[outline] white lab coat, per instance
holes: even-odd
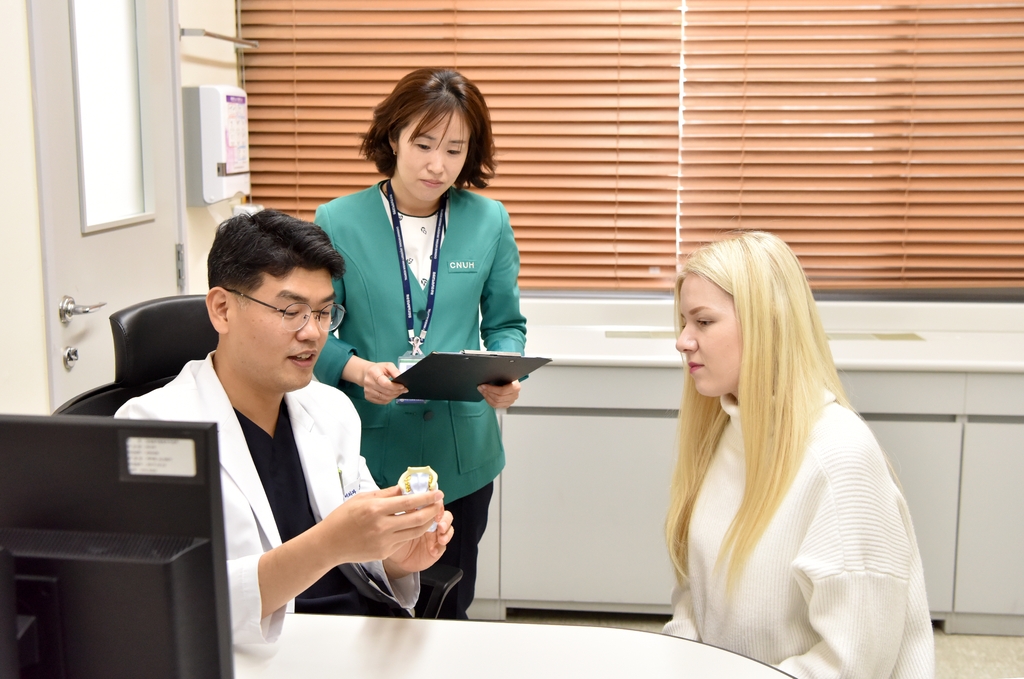
[[[294,601],[262,620],[257,565],[261,554],[282,544],[275,519],[236,415],[214,369],[211,354],[205,360],[189,362],[172,382],[143,396],[128,400],[114,416],[135,419],[217,422],[233,640],[235,644],[274,642],[281,633],[286,612],[294,611]],[[337,389],[315,382],[284,396],[305,477],[312,510],[317,523],[356,492],[377,490],[360,451],[361,422],[348,397]],[[419,593],[418,573],[389,583],[380,561],[362,564],[378,581],[390,584],[391,592],[406,609],[414,605]]]

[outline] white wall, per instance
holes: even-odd
[[[206,85],[238,85],[237,59],[235,49],[231,43],[206,37],[183,37],[180,42],[181,58],[181,81],[183,87]],[[220,202],[204,208],[186,208],[187,232],[187,260],[188,292],[198,294],[207,292],[206,259],[218,224],[232,215],[232,207],[238,200]],[[233,0],[178,0],[180,26],[187,28],[200,28],[223,35],[236,36],[236,14]]]
[[[3,293],[5,311],[0,322],[0,413],[45,414],[49,412],[45,331],[43,285],[34,142],[34,135],[26,5],[23,0],[0,2],[0,92],[4,93],[5,102],[0,108],[0,204],[3,208],[0,255],[0,289]],[[21,309],[26,311],[13,314],[11,309]]]

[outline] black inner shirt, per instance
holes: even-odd
[[[235,412],[273,513],[282,543],[294,538],[314,526],[316,522],[310,502],[307,486],[286,403],[282,400],[274,436],[273,437],[238,411]],[[380,611],[381,604],[363,598],[339,569],[332,568],[316,582],[295,598],[295,611],[301,613],[388,615],[387,607]]]

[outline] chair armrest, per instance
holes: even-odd
[[[426,603],[418,613],[419,617],[426,618],[436,618],[445,598],[453,587],[462,579],[463,573],[462,569],[438,563],[420,572],[421,587],[430,587],[430,592]],[[423,598],[421,593],[420,602]],[[420,609],[419,604],[416,609]]]

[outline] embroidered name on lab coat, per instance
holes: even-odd
[[[448,264],[448,269],[450,273],[477,273],[476,262],[474,261],[450,261]]]

